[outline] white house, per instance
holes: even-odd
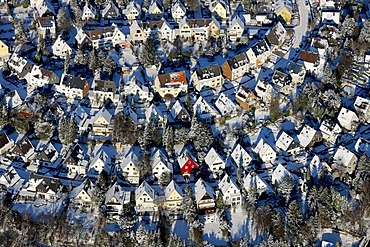
[[[130,152],[123,160],[120,164],[120,169],[124,177],[132,184],[137,185],[139,184],[140,176],[140,169],[138,165],[139,159],[135,153],[134,152]]]
[[[337,24],[337,25],[341,23],[340,20],[341,13],[340,10],[332,9],[325,9],[321,11],[321,19],[322,23],[327,24]]]
[[[157,195],[156,193],[150,185],[145,181],[143,181],[141,185],[135,190],[135,205],[136,203],[135,210],[138,212],[155,212],[159,209],[155,203],[156,198],[157,200]]]
[[[182,18],[186,15],[186,9],[182,2],[179,0],[178,0],[172,5],[171,10],[172,17],[176,22],[180,22]]]
[[[91,5],[88,1],[86,1],[82,11],[82,20],[92,20],[96,18],[97,11],[96,11],[95,7]]]
[[[334,121],[328,118],[327,118],[322,121],[322,122],[319,129],[321,132],[323,139],[332,144],[336,144],[335,143],[342,130],[340,126]]]
[[[199,96],[193,106],[193,111],[198,120],[209,123],[213,121],[216,118],[220,117],[220,115],[216,109],[210,104],[201,96]]]
[[[91,206],[92,202],[93,195],[95,187],[95,185],[87,178],[83,183],[72,190],[69,196],[71,199],[71,201],[75,207],[79,209],[88,208]]]
[[[333,158],[334,160],[333,166],[332,164],[333,169],[338,170],[340,174],[346,173],[351,174],[355,171],[356,166],[357,162],[358,159],[356,155],[343,146],[339,146],[335,153]]]
[[[243,22],[237,14],[232,20],[232,21],[228,29],[228,38],[233,42],[239,41],[242,37],[244,33],[244,24]]]
[[[261,99],[265,102],[270,102],[273,94],[274,92],[274,90],[271,84],[266,81],[258,80],[258,81],[255,87],[256,96]]]
[[[367,99],[359,96],[357,96],[355,101],[354,106],[356,112],[359,117],[364,118],[365,121],[368,122],[370,117],[370,100]]]
[[[77,77],[67,74],[62,74],[61,80],[59,86],[57,83],[56,88],[56,90],[61,93],[65,94],[68,100],[72,101],[76,98],[77,98],[81,99],[85,97],[89,91],[90,87],[89,83],[86,79]]]
[[[105,171],[108,175],[111,174],[112,168],[111,163],[111,159],[108,155],[104,150],[102,150],[97,154],[96,154],[94,158],[92,160],[89,167],[89,170],[99,174],[103,171]]]
[[[273,171],[271,176],[272,178],[272,183],[273,185],[277,185],[282,181],[284,177],[288,176],[292,178],[293,178],[292,174],[281,164],[278,164],[274,170]]]
[[[217,153],[215,149],[212,147],[208,152],[204,160],[205,162],[209,167],[212,172],[216,174],[222,173],[222,172],[225,168],[225,163],[221,156]]]
[[[129,22],[131,23],[135,20],[136,20],[140,19],[141,13],[141,6],[134,1],[130,1],[127,5],[124,11],[123,12]]]
[[[254,172],[250,172],[243,180],[243,188],[248,192],[254,191],[260,195],[264,193],[271,193],[272,191],[271,187],[269,185],[259,174],[255,174]]]
[[[54,43],[52,47],[52,51],[54,55],[59,57],[65,59],[67,55],[68,52],[70,56],[72,53],[72,49],[61,37],[61,35],[59,35],[57,39]]]
[[[355,112],[352,111],[346,108],[342,107],[337,117],[337,119],[340,125],[344,128],[350,131],[353,131],[357,129],[357,127],[359,119]]]
[[[175,40],[176,36],[176,30],[172,25],[167,22],[167,20],[163,19],[162,25],[159,27],[158,32],[159,38],[162,40],[166,40],[172,42]]]
[[[299,142],[302,147],[307,148],[312,147],[316,142],[320,142],[322,139],[321,135],[313,128],[307,125],[304,125],[304,126],[300,132],[297,136]]]
[[[164,201],[163,207],[167,210],[179,211],[182,209],[181,205],[182,207],[183,192],[180,186],[179,186],[172,180],[167,186],[164,191],[165,197],[165,203]]]
[[[214,191],[210,185],[209,185],[204,181],[203,181],[200,177],[196,183],[195,182],[194,188],[194,192],[196,204],[198,209],[201,210],[213,210],[215,207],[215,203],[216,199],[215,196]]]
[[[152,173],[157,179],[161,179],[162,174],[167,173],[172,174],[172,169],[173,171],[172,165],[168,160],[167,156],[159,149],[157,149],[155,153],[152,156],[152,160],[151,164],[152,168]]]
[[[240,190],[235,181],[226,174],[225,175],[219,183],[219,190],[221,191],[224,204],[228,206],[233,206],[240,205],[241,203],[241,194]]]
[[[264,163],[273,163],[275,160],[277,156],[276,153],[272,147],[262,139],[260,139],[260,140],[256,146],[253,150],[254,152],[258,154],[261,159]]]
[[[104,204],[104,209],[108,216],[108,218],[118,220],[121,213],[124,205],[129,203],[130,201],[131,192],[129,191],[125,191],[121,186],[116,183],[109,188],[110,189],[106,192],[103,206]]]
[[[292,155],[297,154],[301,151],[301,147],[299,143],[297,142],[290,136],[285,132],[282,132],[276,142],[276,148],[278,148],[281,152],[283,154]]]
[[[238,143],[234,148],[231,154],[231,156],[238,167],[241,166],[244,168],[244,169],[248,167],[248,165],[252,162],[252,158],[246,150]]]
[[[170,112],[170,114],[174,122],[189,122],[190,120],[190,115],[186,109],[182,105],[179,100],[176,100],[175,104],[171,107]]]
[[[224,93],[220,93],[219,96],[216,101],[215,104],[216,107],[222,116],[236,116],[237,112],[236,110],[237,110],[236,104],[227,96]]]
[[[224,81],[223,77],[221,73],[221,70],[219,65],[211,65],[209,66],[204,68],[198,69],[192,74],[191,79],[192,82],[194,86],[197,91],[201,91],[202,88],[206,86],[213,89],[218,89],[222,86]]]

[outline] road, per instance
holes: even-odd
[[[300,24],[294,28],[295,34],[295,41],[292,47],[295,48],[299,48],[302,38],[306,33],[308,28],[308,22],[309,6],[306,6],[305,4],[305,0],[298,0],[297,3],[299,10],[300,20]]]

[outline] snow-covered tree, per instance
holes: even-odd
[[[300,206],[300,203],[296,200],[292,200],[289,205],[287,213],[287,223],[288,227],[287,229],[289,233],[289,235],[292,239],[293,241],[297,239],[302,223],[302,214]]]
[[[112,57],[108,55],[104,61],[103,66],[103,71],[107,72],[110,75],[112,75],[113,72],[116,67],[116,63],[115,62],[112,58]]]
[[[172,233],[170,238],[168,246],[175,247],[185,247],[186,245],[185,246],[185,241],[179,237],[174,233]]]
[[[265,204],[262,206],[257,208],[254,214],[254,220],[258,234],[262,235],[264,233],[262,232],[266,232],[270,229],[271,225],[271,220],[272,211],[271,207],[269,204]]]
[[[89,62],[87,55],[81,48],[79,48],[76,53],[75,57],[74,58],[74,63],[77,64],[83,65],[87,65]]]
[[[360,33],[359,37],[359,41],[364,42],[370,43],[370,21],[369,19],[365,21]]]
[[[64,64],[64,69],[65,73],[69,73],[70,71],[70,57],[71,53],[70,55],[69,50],[68,52],[67,50],[65,59]]]
[[[14,23],[15,31],[15,39],[16,39],[18,43],[23,43],[25,42],[27,37],[26,36],[23,25],[23,21],[17,21]]]
[[[115,143],[128,144],[134,144],[137,140],[137,127],[135,123],[126,114],[120,113],[115,116],[114,121],[114,125],[112,135],[112,141],[115,145]]]
[[[291,194],[294,188],[294,183],[291,177],[289,176],[285,176],[279,184],[278,187],[278,192],[284,197],[286,205],[289,202]]]
[[[77,0],[72,0],[71,3],[71,8],[74,18],[76,25],[78,28],[82,28],[83,26],[82,15],[82,11],[79,5],[78,4]]]
[[[57,17],[57,27],[59,31],[61,34],[69,32],[72,26],[72,22],[70,17],[68,13],[67,13],[65,8],[60,8]]]
[[[343,37],[350,36],[350,37],[353,36],[355,29],[355,20],[354,18],[347,15],[345,19],[342,24],[342,33]]]
[[[140,61],[145,65],[153,65],[155,62],[155,45],[153,40],[150,36],[145,42],[142,48],[142,50],[140,54]]]
[[[54,132],[54,128],[53,125],[46,121],[40,118],[35,124],[34,127],[35,133],[38,138],[44,140],[48,140],[52,137]]]
[[[0,129],[1,129],[6,125],[9,123],[9,116],[7,107],[4,105],[0,104]]]
[[[162,142],[165,148],[167,153],[170,155],[172,154],[174,145],[174,132],[172,127],[170,126],[166,126],[166,129],[165,127],[164,132],[162,138]]]
[[[182,209],[184,216],[185,219],[188,223],[189,224],[193,223],[197,217],[197,213],[195,205],[195,202],[192,189],[188,186],[189,187],[186,187],[182,202]]]
[[[188,134],[188,139],[192,140],[194,144],[195,149],[199,151],[202,147],[207,147],[207,148],[212,144],[213,140],[213,135],[212,130],[210,125],[202,122],[199,122],[195,117],[192,119],[190,132]]]
[[[94,72],[99,65],[98,57],[97,53],[95,49],[93,49],[90,54],[89,65],[89,69],[93,71]]]
[[[189,132],[187,128],[183,127],[179,127],[181,128],[176,128],[174,132],[174,144],[183,144],[187,142],[187,140],[188,132]]]

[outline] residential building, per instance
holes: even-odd
[[[86,21],[90,20],[94,20],[96,17],[97,11],[94,6],[93,6],[87,1],[86,1],[82,11],[82,20]]]
[[[157,194],[156,193],[150,185],[145,181],[135,190],[135,204],[136,204],[135,208],[136,212],[154,212],[158,211],[158,208],[155,202],[157,198]]]
[[[293,15],[292,11],[290,7],[286,5],[282,5],[280,6],[275,11],[278,18],[279,18],[287,24],[291,24],[292,17]]]
[[[274,149],[266,142],[262,139],[260,139],[260,140],[257,144],[253,150],[254,152],[258,154],[261,160],[265,163],[273,163],[277,157],[277,155]]]
[[[197,160],[188,152],[186,151],[184,152],[178,156],[177,161],[181,170],[181,174],[185,177],[188,177],[196,171],[197,171],[199,166],[198,167]]]
[[[105,212],[108,216],[109,219],[115,220],[119,220],[119,215],[120,215],[125,204],[129,204],[131,196],[131,192],[129,191],[125,191],[117,182],[111,186],[108,190],[105,195],[104,204],[103,202]]]
[[[311,72],[316,73],[317,68],[319,64],[319,55],[316,53],[308,51],[302,50],[300,56],[300,60],[302,60],[306,70]]]
[[[181,187],[180,187],[172,180],[167,186],[164,191],[165,197],[165,201],[163,205],[163,208],[167,210],[174,211],[178,211],[182,210],[183,191],[182,191]]]
[[[256,85],[255,90],[257,97],[261,99],[262,101],[266,102],[270,102],[273,94],[275,92],[271,84],[266,81],[259,80]]]
[[[110,134],[113,130],[113,120],[112,122],[113,115],[111,112],[104,107],[102,107],[92,118],[90,122],[94,135],[103,135],[105,136]]]
[[[255,192],[259,194],[260,195],[265,194],[269,194],[273,192],[273,191],[270,186],[261,176],[261,175],[255,173],[251,171],[243,180],[243,187],[245,191],[254,193]]]
[[[11,55],[9,51],[9,47],[8,45],[3,42],[5,41],[0,40],[0,66],[4,66],[2,65],[9,60],[10,56]]]
[[[12,153],[14,155],[16,155],[22,158],[24,162],[29,162],[31,157],[31,156],[35,154],[35,149],[33,145],[28,138],[25,138],[25,139],[17,143],[17,145],[13,148]]]
[[[249,60],[245,53],[242,53],[224,62],[222,66],[221,65],[223,74],[226,78],[230,80],[234,80],[239,78],[245,75],[249,70]]]
[[[194,187],[194,192],[196,205],[198,210],[205,211],[211,211],[215,209],[215,203],[216,199],[215,196],[214,191],[210,185],[209,185],[204,181],[200,178],[199,178]]]
[[[170,112],[169,112],[172,118],[175,123],[180,122],[190,122],[191,117],[187,110],[182,105],[179,100],[176,100],[176,101],[170,110]]]
[[[306,73],[305,67],[292,61],[288,63],[286,70],[287,72],[290,76],[292,81],[295,85],[303,83]]]
[[[368,122],[370,117],[370,100],[367,99],[360,96],[357,96],[355,101],[354,103],[354,107],[356,112],[360,119],[364,119],[364,122]]]
[[[203,87],[208,87],[213,89],[217,89],[221,88],[222,85],[224,80],[222,74],[221,75],[221,70],[219,65],[211,65],[209,66],[204,68],[198,69],[194,71],[191,77],[192,82],[194,86],[197,91],[201,91]]]
[[[136,154],[135,154],[132,152],[130,152],[123,160],[120,164],[120,169],[124,178],[132,184],[134,185],[138,185],[139,184],[140,176],[140,168],[138,164],[139,164],[139,159]]]
[[[256,107],[257,102],[257,98],[255,94],[248,88],[243,86],[241,86],[237,92],[236,95],[236,101],[241,107],[242,108],[247,111],[254,111],[254,110]]]
[[[212,147],[208,152],[204,159],[205,162],[208,166],[211,171],[212,172],[217,175],[221,174],[225,168],[225,162],[222,157],[218,154],[214,148]]]
[[[293,92],[295,88],[295,84],[293,84],[290,75],[284,73],[278,70],[275,70],[273,75],[272,77],[272,81],[277,88],[279,89],[280,93],[284,94],[285,95],[289,95]]]
[[[307,125],[304,125],[304,126],[300,132],[297,136],[299,142],[302,147],[306,149],[311,147],[316,143],[321,141],[322,139],[321,135],[313,128]]]
[[[239,188],[233,178],[232,178],[228,176],[230,175],[226,174],[225,175],[219,183],[218,185],[220,190],[222,194],[223,201],[226,206],[234,206],[241,205],[242,200],[241,199],[241,193]]]
[[[68,100],[73,100],[76,98],[80,99],[84,98],[89,91],[90,87],[90,85],[86,79],[77,77],[67,74],[62,74],[62,76],[60,84],[56,86],[57,91],[61,93],[65,94]]]
[[[242,21],[238,15],[236,15],[232,20],[232,21],[228,29],[228,36],[229,40],[233,42],[237,42],[240,41],[240,40],[244,34],[245,29],[243,21]]]
[[[29,180],[25,183],[23,187],[20,191],[18,196],[18,200],[22,202],[27,201],[34,201],[37,199],[43,200],[47,202],[55,202],[60,199],[65,190],[64,186],[61,183],[57,178],[50,177],[33,174],[30,174]]]
[[[148,10],[149,12],[149,16],[151,20],[161,20],[163,16],[164,10],[164,8],[160,2],[156,0],[153,0],[150,5]]]
[[[272,176],[272,184],[276,186],[277,186],[282,182],[284,178],[288,176],[289,177],[292,179],[293,179],[293,177],[291,173],[280,163],[275,167],[275,168],[272,173],[271,178]]]
[[[94,80],[92,84],[92,90],[89,91],[89,95],[88,96],[91,102],[95,102],[98,106],[99,104],[104,102],[108,99],[109,99],[113,102],[117,103],[116,94],[116,87],[115,82],[107,80],[103,80],[95,79]]]
[[[37,27],[37,31],[41,38],[42,37],[44,39],[53,39],[53,40],[57,38],[56,25],[55,17],[53,16],[44,16],[46,17],[42,17],[38,18],[36,23]]]
[[[325,118],[321,123],[319,129],[324,140],[334,145],[338,137],[342,131],[341,127],[334,121],[328,118]]]
[[[334,163],[332,164],[332,168],[338,171],[338,172],[342,177],[345,173],[352,174],[355,170],[358,159],[357,156],[350,151],[346,148],[342,146],[339,146],[334,155],[333,160],[334,158]]]
[[[71,191],[69,196],[73,205],[78,209],[82,210],[87,209],[91,207],[93,200],[92,202],[93,195],[95,188],[95,186],[87,177],[80,185],[76,187]]]
[[[252,158],[250,154],[238,143],[234,148],[231,154],[231,156],[238,167],[242,167],[245,169],[251,164],[252,160]]]
[[[105,19],[117,19],[121,17],[120,11],[118,7],[112,2],[114,1],[109,1],[109,2],[101,12],[101,16]]]
[[[212,1],[209,7],[209,9],[214,17],[217,19],[222,20],[226,20],[230,13],[229,7],[227,3],[225,1],[221,0],[214,0],[216,1]]]
[[[186,76],[185,71],[180,71],[182,72],[174,72],[166,74],[161,74],[157,76],[154,82],[154,90],[159,93],[162,98],[173,97],[177,97],[180,93],[181,92],[187,92],[188,88]]]
[[[235,103],[227,96],[223,93],[220,93],[215,103],[215,105],[218,111],[220,112],[221,116],[225,116],[223,117],[230,116],[236,116],[237,112],[236,110],[237,110]]]
[[[34,65],[31,62],[24,58],[20,56],[16,53],[13,53],[8,62],[9,69],[14,73],[21,79],[22,79],[30,72],[31,72]]]
[[[8,151],[12,148],[13,148],[14,144],[14,140],[10,139],[9,139],[8,135],[5,132],[0,135],[0,155],[2,155]]]
[[[168,160],[167,156],[159,149],[158,149],[152,154],[151,163],[152,169],[152,173],[156,178],[160,180],[163,174],[167,173],[168,174],[172,174],[173,169],[172,166],[172,165]]]
[[[290,136],[285,132],[283,131],[280,135],[276,142],[276,148],[278,148],[283,155],[292,155],[299,154],[302,150],[302,149],[299,143],[296,141]]]
[[[198,120],[204,122],[210,123],[214,121],[216,119],[220,117],[220,115],[216,109],[210,104],[201,96],[199,96],[193,106],[193,111]]]
[[[351,131],[355,131],[357,129],[358,125],[359,119],[355,112],[352,111],[344,107],[342,107],[337,117],[337,119],[340,125],[347,130]]]
[[[287,31],[280,22],[276,22],[278,23],[271,29],[267,32],[266,37],[266,38],[268,42],[271,46],[271,50],[275,51],[279,49],[284,43],[288,37],[287,32]]]
[[[67,52],[70,56],[72,53],[72,49],[61,37],[61,35],[59,35],[57,39],[54,43],[52,47],[52,51],[54,55],[59,57],[65,59],[67,55]]]
[[[134,20],[139,20],[141,16],[141,6],[134,1],[130,1],[127,5],[124,11],[123,12],[129,22],[129,23],[133,23]]]

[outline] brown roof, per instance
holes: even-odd
[[[300,55],[300,59],[307,62],[313,63],[317,62],[318,58],[318,54],[313,52],[307,51],[302,51]]]
[[[106,28],[91,30],[86,32],[88,36],[89,36],[91,40],[97,40],[105,37],[109,37],[113,35],[114,29],[113,27],[108,27],[110,28]]]
[[[10,141],[7,135],[5,134],[7,133],[2,133],[0,136],[0,148],[4,147],[4,146],[10,142]]]
[[[162,74],[158,75],[158,78],[161,85],[161,87],[166,87],[166,84],[169,83],[176,83],[187,84],[187,82],[186,75],[184,71],[180,71],[182,72],[174,72],[166,74]]]
[[[26,138],[26,139],[19,143],[17,145],[14,149],[13,152],[20,155],[24,155],[28,153],[33,147],[32,143],[30,142],[28,138]]]

